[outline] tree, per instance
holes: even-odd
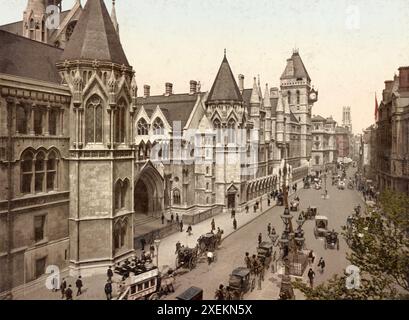
[[[318,300],[351,299],[357,300],[362,299],[409,299],[409,199],[408,195],[387,190],[381,194],[377,208],[367,208],[367,213],[353,217],[350,224],[343,228],[343,234],[351,250],[347,255],[348,262],[359,268],[359,279],[345,271],[344,275],[337,275],[313,289],[298,280],[293,283],[295,287],[305,294],[307,299]],[[356,287],[348,290],[347,284],[354,286],[354,279]]]

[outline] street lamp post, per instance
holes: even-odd
[[[161,239],[155,239],[154,242],[155,247],[156,251],[156,263],[158,270],[159,268],[159,246],[161,241],[159,240]]]

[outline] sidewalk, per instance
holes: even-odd
[[[192,226],[192,235],[188,236],[186,230],[188,226],[184,225],[183,232],[178,232],[161,240],[159,247],[159,262],[160,270],[167,267],[175,269],[176,255],[175,256],[176,244],[179,240],[182,245],[193,248],[195,246],[199,237],[204,234],[210,232],[211,228],[211,218],[200,223]],[[268,207],[267,195],[264,195],[260,204],[260,209],[254,214],[253,207],[249,205],[249,213],[243,212],[236,212],[237,230],[233,230],[233,219],[231,219],[231,213],[222,213],[214,217],[216,229],[216,231],[218,227],[224,231],[222,239],[224,239],[267,212],[271,209],[276,206],[275,201],[271,200],[271,205]],[[105,299],[104,288],[106,281],[106,275],[96,275],[89,277],[83,277],[84,288],[81,296],[75,297],[76,290],[75,285],[76,278],[62,275],[66,279],[67,283],[72,285],[75,300],[96,300]],[[14,299],[29,300],[57,300],[61,299],[61,293],[48,290],[44,285],[39,287],[28,290],[25,295],[14,296]],[[112,280],[118,284],[121,278],[116,274]],[[115,283],[113,287],[114,291],[112,296],[115,296],[116,287]],[[298,182],[299,190],[302,188],[302,182]],[[135,250],[137,255],[141,255],[141,250]],[[144,249],[148,252],[149,248],[147,245]],[[290,197],[295,194],[291,191]],[[152,260],[156,263],[156,257]]]

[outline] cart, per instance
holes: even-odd
[[[325,237],[324,246],[325,249],[335,249],[339,250],[339,242],[338,233],[337,233],[333,231],[328,231]]]
[[[290,210],[293,211],[298,211],[299,205],[299,201],[293,200],[295,201],[291,201],[290,206]]]
[[[317,216],[315,217],[315,221],[314,234],[315,238],[325,238],[327,234],[328,230],[328,218],[325,216]]]
[[[175,264],[176,268],[177,269],[181,268],[185,268],[191,270],[195,268],[197,264],[198,254],[198,248],[197,246],[194,248],[183,247],[178,250]]]
[[[201,288],[195,287],[190,287],[190,288],[183,292],[183,293],[176,297],[177,300],[188,301],[196,301],[203,300],[203,291]]]
[[[273,243],[269,242],[262,242],[257,249],[257,255],[259,260],[266,270],[268,270],[270,266],[270,264],[272,260],[273,247]]]
[[[217,249],[221,239],[221,233],[220,236],[219,236],[213,233],[208,233],[203,235],[198,239],[199,255],[200,255],[204,254],[209,251],[213,252]]]
[[[308,207],[306,213],[305,212],[305,217],[307,220],[311,220],[315,218],[317,214],[317,207],[310,207],[312,206]]]
[[[125,281],[124,291],[118,296],[117,300],[155,300],[159,299],[160,278],[158,269],[156,267],[140,274],[130,275]]]
[[[242,300],[245,293],[249,291],[253,291],[255,287],[255,279],[251,277],[250,270],[244,267],[240,267],[235,269],[234,269],[230,276],[229,280],[229,284],[227,288],[228,293],[232,300]]]

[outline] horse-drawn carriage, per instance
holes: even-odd
[[[314,234],[315,238],[325,238],[327,234],[328,228],[328,218],[324,216],[317,216],[315,217],[315,221]]]
[[[221,239],[221,232],[220,232],[216,234],[212,233],[207,233],[199,237],[198,241],[199,255],[203,254],[209,251],[214,252],[218,247],[220,243]]]
[[[158,270],[156,267],[152,267],[152,269],[147,270],[143,272],[139,273],[130,274],[124,281],[123,291],[119,295],[116,300],[155,300],[159,299],[160,295],[160,288],[161,278]]]
[[[284,204],[284,199],[283,194],[280,193],[277,197],[276,204],[278,206],[283,206]]]
[[[249,292],[254,290],[255,286],[255,279],[251,277],[251,273],[250,270],[244,267],[241,267],[234,269],[230,276],[229,280],[229,284],[227,288],[228,293],[231,300],[242,300],[245,293]]]
[[[198,254],[198,248],[197,246],[194,248],[182,247],[177,251],[177,255],[175,264],[177,269],[181,268],[185,268],[191,270],[195,268],[197,264]]]
[[[268,270],[270,266],[272,260],[273,250],[273,243],[269,242],[261,242],[257,249],[257,255],[260,262],[265,269]]]
[[[309,180],[305,180],[303,184],[303,188],[305,189],[309,189],[310,187],[310,181]]]
[[[310,220],[315,218],[317,214],[317,207],[311,207],[311,206],[307,208],[307,210],[304,215],[305,219]]]
[[[339,242],[338,233],[334,231],[328,231],[325,237],[324,246],[325,249],[335,249],[339,250]]]

